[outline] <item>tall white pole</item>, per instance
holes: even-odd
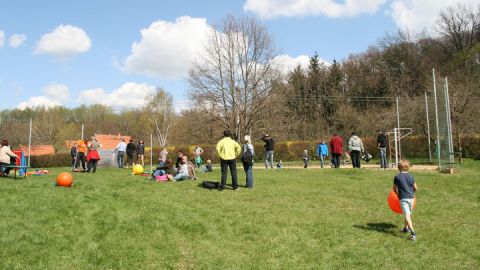
[[[150,139],[151,139],[150,150],[150,162],[151,172],[153,172],[153,134],[151,134]]]
[[[428,146],[429,160],[431,163],[432,159],[431,151],[430,132],[429,115],[428,101],[427,94],[428,93],[424,92],[425,96],[426,115],[427,133]]]
[[[81,138],[83,141],[84,137],[84,124],[82,124],[81,129]]]
[[[448,83],[448,79],[449,78],[445,77],[445,102],[447,121],[447,136],[449,148],[449,163],[452,164],[454,163],[454,157],[453,144],[452,131],[450,109],[449,96]]]
[[[29,129],[29,133],[28,148],[28,165],[26,165],[30,167],[30,156],[31,148],[32,132],[32,119],[30,119]]]
[[[398,132],[397,128],[394,128],[394,138],[395,154],[395,165],[398,166],[398,143],[399,141],[397,133]]]
[[[440,132],[439,128],[438,109],[437,97],[436,86],[435,71],[436,70],[432,69],[433,77],[433,87],[434,95],[435,115],[436,129],[437,135],[436,133],[437,139],[436,148],[437,152],[438,164],[439,170],[441,170],[441,162],[440,143]]]
[[[400,121],[399,104],[399,97],[396,97],[396,106],[397,118],[397,122],[398,142],[398,149],[396,148],[397,153],[398,151],[398,156],[401,157],[401,144],[400,139],[401,141]],[[398,165],[398,162],[397,163]]]

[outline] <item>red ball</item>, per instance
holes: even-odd
[[[388,196],[387,201],[390,208],[393,212],[400,214],[402,214],[402,210],[401,208],[399,199],[396,193],[392,190]],[[413,209],[414,207],[415,209],[416,202],[416,198],[414,197]]]
[[[73,184],[73,177],[70,173],[66,172],[63,172],[59,174],[56,179],[57,183],[58,186],[69,187]]]

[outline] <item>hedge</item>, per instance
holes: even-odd
[[[275,152],[274,157],[277,162],[280,158],[283,161],[297,161],[301,160],[304,149],[309,151],[309,156],[314,160],[316,159],[315,148],[319,142],[315,141],[289,141],[287,142],[277,142],[275,145]],[[410,136],[402,139],[401,145],[403,156],[407,158],[424,158],[428,156],[428,144],[425,136]],[[37,156],[31,156],[31,167],[38,168],[71,166],[71,159],[69,153],[57,153],[53,155]],[[480,160],[480,135],[469,135],[462,138],[463,150],[463,157]],[[175,161],[178,150],[188,154],[191,160],[193,160],[193,150],[196,145],[179,145],[177,146],[171,146],[167,147],[169,154],[167,157]],[[214,163],[219,163],[219,159],[215,149],[215,145],[201,145],[204,151],[202,156],[204,161],[210,159]],[[366,137],[362,139],[365,150],[374,156],[377,156],[376,137]],[[254,157],[257,162],[264,160],[264,143],[254,143],[255,154]],[[154,165],[158,158],[161,148],[156,147],[153,149]],[[145,160],[146,164],[150,164],[149,148],[147,148]],[[344,139],[344,148],[346,149],[348,139]],[[432,155],[435,149],[432,143]]]

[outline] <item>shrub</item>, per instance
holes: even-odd
[[[61,167],[67,167],[71,166],[71,158],[70,153],[58,153],[54,154],[37,156],[31,156],[30,159],[30,167],[35,168]]]

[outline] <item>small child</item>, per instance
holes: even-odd
[[[398,165],[399,173],[394,177],[394,181],[393,190],[398,196],[403,214],[405,218],[405,223],[403,231],[405,233],[410,233],[409,240],[416,240],[416,234],[414,230],[411,216],[413,207],[414,198],[414,194],[417,189],[416,184],[412,175],[408,173],[410,165],[408,160],[401,160]]]
[[[213,171],[212,164],[210,159],[209,158],[206,162],[206,164],[202,169],[203,172],[211,172]]]
[[[304,164],[304,168],[308,168],[309,157],[308,154],[308,150],[304,150],[302,157]]]
[[[278,170],[279,169],[283,168],[282,160],[279,160],[276,166]]]

